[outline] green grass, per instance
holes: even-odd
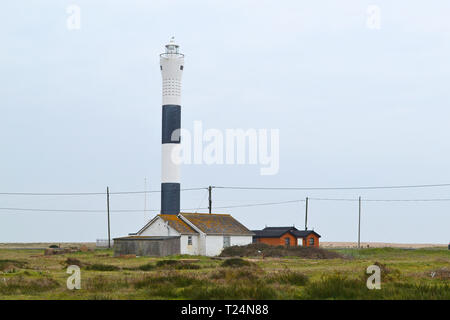
[[[143,257],[128,259],[112,257],[112,250],[98,250],[90,252],[50,256],[43,256],[42,250],[0,250],[0,271],[0,299],[203,299],[441,299],[450,300],[450,252],[445,249],[430,249],[410,250],[387,248],[378,249],[367,248],[365,249],[337,249],[333,251],[343,258],[328,258],[333,256],[326,253],[327,259],[309,258],[295,256],[239,258],[222,259],[182,255],[163,258]],[[70,291],[66,287],[66,267],[71,264],[81,265],[81,290]],[[369,290],[366,286],[366,268],[374,263],[381,268],[381,290]],[[14,270],[10,272],[12,265]]]

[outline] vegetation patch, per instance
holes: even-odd
[[[275,272],[270,274],[267,278],[267,282],[272,283],[286,284],[289,285],[303,286],[307,284],[309,279],[306,275],[300,272],[296,271],[286,270],[282,270],[284,271]]]
[[[273,246],[261,243],[255,243],[243,246],[231,246],[224,249],[220,255],[222,257],[253,257],[257,256],[262,257],[298,257],[312,259],[327,259],[346,258],[341,254],[334,251],[313,247],[307,247],[293,246],[289,247],[283,246]]]
[[[175,269],[179,270],[194,269],[198,269],[202,268],[198,265],[191,263],[178,260],[175,260],[171,259],[169,260],[161,260],[156,263],[156,267],[160,268],[160,269],[164,268],[165,269]]]
[[[400,277],[401,273],[399,270],[391,267],[389,267],[385,264],[381,263],[377,261],[373,264],[379,267],[381,272],[381,280],[384,281],[390,281],[398,279]],[[365,271],[364,278],[367,278],[367,275]]]
[[[23,294],[21,295],[30,294],[36,294],[51,290],[55,288],[59,285],[57,281],[53,279],[48,277],[37,279],[32,279],[21,276],[16,276],[12,277],[6,278],[1,279],[0,284],[0,293],[6,295],[12,295]]]
[[[365,282],[357,279],[349,279],[345,276],[341,274],[336,274],[322,277],[320,281],[310,283],[305,289],[306,298],[309,299],[363,299],[371,292],[367,288]]]
[[[155,269],[156,268],[155,264],[151,263],[148,263],[137,267],[137,270],[146,271],[150,271]]]
[[[129,286],[129,278],[113,277],[109,277],[100,275],[87,279],[86,281],[82,281],[82,289],[86,289],[87,291],[91,291],[98,292],[96,291],[108,292],[119,289],[124,288]]]
[[[19,260],[9,259],[0,259],[0,271],[2,271],[7,267],[11,266],[12,265],[18,268],[23,268],[27,266],[27,262]]]
[[[117,266],[113,265],[101,264],[91,264],[93,265],[88,265],[84,268],[87,270],[94,271],[117,271],[121,270],[121,268]]]
[[[252,282],[258,279],[262,272],[254,268],[244,267],[239,268],[220,268],[210,273],[209,277],[215,280],[236,281],[245,281]]]
[[[450,280],[450,269],[449,269],[445,267],[430,272],[429,275],[433,278],[441,280]]]
[[[89,265],[85,263],[80,261],[79,259],[68,257],[63,263],[63,265],[67,266],[74,265],[81,267],[83,267]]]
[[[0,261],[0,272],[7,273],[14,273],[18,271],[19,269],[24,268],[27,266],[27,263],[23,261],[17,260],[7,259],[3,259],[1,260]]]
[[[220,265],[223,267],[239,268],[244,267],[249,267],[253,265],[255,265],[254,264],[246,260],[239,258],[229,258],[231,259],[227,259]]]

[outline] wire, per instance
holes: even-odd
[[[450,187],[450,184],[425,184],[421,185],[407,185],[385,186],[366,186],[344,187],[255,187],[241,186],[243,187],[237,186],[215,186],[212,188],[223,189],[246,190],[359,190],[382,189],[395,189],[418,188],[444,187]]]
[[[200,208],[207,196],[208,196],[209,192],[206,192],[202,198],[202,199],[199,204],[197,209],[194,211],[198,212],[197,211],[202,208]]]
[[[213,207],[216,209],[234,208],[245,207],[261,206],[270,205],[274,205],[292,203],[304,202],[307,200],[303,199],[299,199],[297,200],[291,200],[279,202],[270,202],[264,203],[250,204],[238,205]]]
[[[105,213],[106,209],[101,210],[81,209],[53,209],[31,208],[0,207],[0,211],[16,211],[39,212],[49,212],[72,213]],[[267,202],[248,204],[244,204],[225,206],[219,206],[213,208],[217,209],[222,209],[239,208],[260,206],[277,205],[283,204],[305,202],[305,199],[295,199],[293,200],[275,202]],[[450,201],[450,198],[432,198],[428,199],[361,199],[362,202],[446,202]],[[308,198],[309,200],[322,201],[349,201],[356,202],[360,200],[356,198]],[[116,210],[110,210],[111,213],[125,213],[142,212],[142,209],[120,209]],[[205,209],[209,209],[206,207],[198,207],[196,208],[187,208],[181,209],[181,211]],[[146,209],[145,212],[159,212],[159,209]]]
[[[0,192],[0,195],[24,196],[79,196],[102,195],[106,195],[106,192],[90,192],[68,193],[41,193],[11,192]],[[149,190],[145,191],[127,191],[109,192],[110,195],[139,194],[158,193],[162,192],[160,190]],[[190,188],[180,189],[180,191],[184,191],[203,190],[208,188],[202,187],[197,188]]]
[[[0,208],[0,210],[7,211],[18,211],[39,212],[51,212],[72,213],[104,213],[107,211],[106,209],[102,210],[79,209],[52,209],[30,208],[22,208],[2,207],[4,208]],[[111,213],[119,212],[123,213],[124,212],[141,212],[142,214],[142,210],[110,210]],[[148,209],[144,211],[160,211],[157,209]]]
[[[434,198],[430,199],[361,199],[362,202],[435,202],[450,201],[450,198]],[[310,200],[325,201],[359,201],[359,199],[357,198],[309,198]]]

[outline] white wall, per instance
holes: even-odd
[[[157,218],[154,222],[138,235],[141,236],[179,236],[180,234],[174,229],[169,226],[164,220],[159,217],[157,217]]]
[[[206,250],[205,255],[208,256],[215,256],[220,254],[223,249],[223,236],[221,235],[207,235],[206,238]],[[236,245],[244,245],[251,244],[252,242],[252,236],[230,236],[230,244],[231,246]]]
[[[188,246],[188,235],[182,235],[180,239],[180,248],[181,254],[199,255],[199,239],[198,235],[192,235],[192,245]]]
[[[253,236],[231,236],[231,246],[238,245],[246,245],[251,244],[253,240]]]

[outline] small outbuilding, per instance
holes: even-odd
[[[134,254],[143,256],[150,255],[157,256],[175,254],[184,254],[214,256],[220,254],[225,247],[236,245],[246,245],[252,243],[254,234],[238,221],[228,214],[179,213],[181,214],[160,214],[156,216],[151,220],[142,228],[138,232],[127,237],[114,239],[114,245],[115,255],[126,254]],[[177,242],[178,246],[172,243]]]
[[[271,245],[296,246],[306,246],[319,247],[319,239],[321,236],[313,230],[299,230],[293,226],[289,227],[267,227],[262,230],[255,230],[251,231],[255,234],[253,237],[253,243],[263,243]]]
[[[170,255],[179,254],[180,250],[180,237],[178,236],[157,237],[135,236],[127,236],[129,237],[114,238],[114,255],[117,256],[123,255],[134,254],[137,256],[165,256]]]

